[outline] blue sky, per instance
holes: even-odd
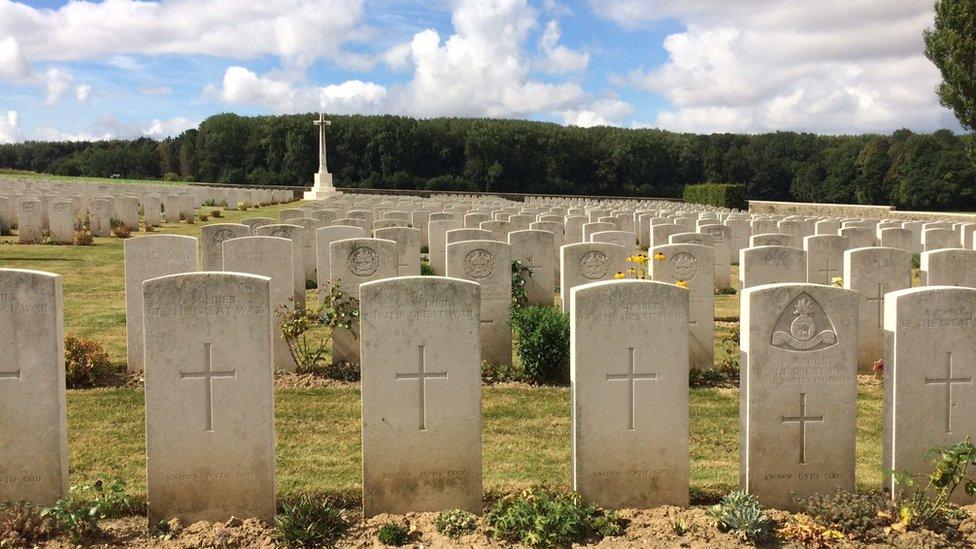
[[[933,20],[928,0],[821,0],[817,2],[766,0],[574,0],[190,0],[77,2],[0,0],[0,142],[33,139],[76,139],[174,135],[216,112],[255,114],[323,111],[337,113],[512,117],[586,126],[658,127],[677,131],[716,132],[814,131],[824,133],[888,132],[903,127],[921,131],[960,127],[949,112],[939,106],[934,91],[940,75],[924,57],[921,33]]]

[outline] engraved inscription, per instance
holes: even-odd
[[[599,280],[605,278],[609,269],[609,261],[607,257],[603,252],[596,250],[591,250],[583,255],[580,259],[579,263],[581,275],[590,280]]]
[[[373,275],[378,270],[380,263],[379,254],[371,248],[363,246],[354,249],[350,254],[348,260],[349,270],[356,275],[364,277]]]
[[[492,255],[489,251],[478,248],[467,253],[463,261],[464,270],[467,275],[473,279],[484,279],[488,277],[492,274],[494,267],[494,259]]]
[[[790,303],[780,316],[773,330],[771,341],[772,345],[781,349],[793,351],[815,351],[831,347],[837,343],[837,335],[830,320],[821,306],[807,293],[803,292]]]

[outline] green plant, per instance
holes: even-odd
[[[82,338],[70,334],[65,337],[65,371],[67,388],[81,388],[94,386],[98,378],[111,369],[111,365],[108,354],[100,344],[93,340]]]
[[[286,306],[280,306],[275,312],[281,324],[281,331],[299,372],[308,372],[314,370],[319,362],[327,352],[328,345],[336,331],[342,329],[348,330],[356,337],[354,328],[356,320],[359,316],[358,300],[344,293],[335,280],[325,288],[325,300],[318,312],[308,307],[293,310]],[[318,327],[327,327],[329,330],[312,330]]]
[[[718,528],[724,532],[730,532],[738,536],[743,541],[755,542],[764,539],[772,531],[772,525],[759,502],[754,496],[743,491],[733,491],[725,496],[720,503],[710,508],[708,513],[716,522]]]
[[[5,543],[9,543],[13,546],[31,546],[52,536],[54,528],[51,519],[43,515],[43,510],[27,502],[18,502],[7,504],[0,504],[0,546],[6,547]]]
[[[839,490],[832,494],[817,494],[805,499],[798,500],[798,508],[826,528],[857,536],[863,539],[872,539],[881,533],[882,529],[890,525],[896,513],[895,507],[888,496],[879,492],[852,492]]]
[[[920,254],[913,254],[911,260],[913,269],[920,269]]]
[[[569,382],[570,348],[570,333],[569,316],[555,307],[527,306],[516,308],[512,311],[511,323],[517,339],[517,353],[520,359],[525,380],[534,383],[552,383],[563,384]]]
[[[344,511],[333,506],[327,500],[303,496],[293,503],[283,503],[281,512],[275,516],[275,538],[283,547],[329,547],[350,528],[350,524]]]
[[[531,269],[518,260],[514,260],[511,265],[512,279],[511,283],[512,289],[512,301],[514,309],[526,306],[528,302],[527,294],[525,286],[528,278],[533,276]]]
[[[122,239],[129,238],[131,234],[131,229],[127,225],[123,223],[118,219],[112,218],[110,221],[111,229],[111,233],[115,236]]]
[[[117,517],[132,510],[133,506],[131,499],[125,493],[124,482],[118,481],[107,484],[101,479],[91,484],[72,486],[69,491],[69,497],[60,499],[54,505],[43,510],[42,516],[51,518],[58,530],[63,532],[76,544],[97,535],[100,531],[97,521]]]
[[[690,531],[690,526],[684,518],[678,518],[678,519],[670,521],[669,524],[673,533],[679,537],[683,536]]]
[[[396,546],[401,546],[409,543],[411,536],[408,528],[401,524],[394,522],[387,522],[381,526],[378,532],[378,540],[385,545]]]
[[[715,293],[718,295],[735,295],[738,291],[734,288],[729,286],[720,289]]]
[[[429,252],[429,247],[426,245],[422,245],[421,248],[421,254],[428,254]]]
[[[217,218],[221,218],[222,214],[221,210],[217,209],[213,209],[210,213],[210,217]]]
[[[240,211],[246,211],[253,206],[248,202],[240,202],[238,205],[237,209]]]
[[[519,543],[532,547],[559,547],[582,541],[591,536],[616,536],[622,532],[621,520],[615,512],[601,510],[592,505],[583,504],[580,494],[559,492],[547,489],[529,489],[518,494],[506,496],[494,503],[484,517],[490,528],[492,536],[510,543]]]
[[[435,273],[429,262],[425,261],[421,261],[421,276],[435,276]]]
[[[513,365],[500,365],[487,361],[483,361],[481,365],[481,373],[482,383],[491,384],[505,382],[519,381],[523,379],[521,372]]]
[[[892,472],[898,486],[903,489],[913,488],[912,493],[905,498],[904,494],[899,509],[899,529],[935,528],[953,518],[957,518],[957,509],[950,504],[951,497],[960,485],[968,496],[976,495],[976,478],[969,471],[969,465],[976,465],[976,445],[972,444],[968,439],[950,446],[934,448],[927,453],[927,458],[933,462],[934,470],[928,476],[928,481],[924,489],[917,483],[915,477],[906,473]]]
[[[456,539],[475,530],[477,526],[476,516],[470,512],[459,509],[453,509],[440,512],[435,520],[435,526],[438,532],[452,539]]]
[[[735,209],[744,210],[748,208],[745,185],[737,184],[728,184],[706,183],[705,184],[689,185],[685,186],[683,194],[684,201],[688,203],[702,204]]]

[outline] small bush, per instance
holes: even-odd
[[[759,502],[754,496],[743,491],[734,491],[725,496],[720,503],[710,508],[708,512],[711,517],[715,519],[717,526],[721,531],[736,534],[742,541],[755,542],[760,541],[771,533],[772,525]]]
[[[0,546],[6,547],[5,543],[10,543],[10,547],[19,546],[30,546],[47,539],[53,535],[54,526],[51,520],[43,514],[43,510],[27,502],[19,502],[10,504],[0,504]]]
[[[401,546],[410,542],[410,533],[407,527],[401,524],[393,522],[388,522],[381,526],[378,532],[378,540],[385,545],[396,546]]]
[[[217,209],[213,209],[210,213],[210,217],[217,218],[221,218],[222,214],[221,210]]]
[[[522,372],[525,380],[534,383],[566,384],[569,380],[570,352],[570,331],[569,316],[555,307],[526,306],[515,309],[512,314],[512,326],[517,338],[517,352],[522,364]]]
[[[69,334],[65,339],[65,362],[66,384],[67,388],[82,388],[94,386],[98,378],[110,370],[111,366],[107,353],[99,343],[93,340],[82,338]]]
[[[487,384],[491,384],[504,382],[521,381],[523,377],[520,371],[513,365],[498,365],[488,361],[483,361],[481,365],[481,373],[482,381]]]
[[[82,246],[90,246],[94,245],[94,237],[90,230],[82,228],[74,231],[73,241],[75,245]]]
[[[920,269],[920,254],[913,254],[911,260],[913,269]]]
[[[475,515],[469,512],[459,509],[453,509],[440,512],[435,521],[435,526],[438,532],[450,538],[455,539],[475,531],[477,524]]]
[[[825,527],[868,540],[879,536],[884,528],[890,525],[897,512],[889,497],[879,492],[858,493],[839,490],[833,494],[818,494],[798,501],[799,509]]]
[[[496,502],[485,515],[485,519],[491,530],[492,536],[510,543],[519,543],[532,547],[550,547],[565,546],[583,541],[592,536],[616,536],[622,532],[621,521],[616,513],[601,510],[594,506],[584,504],[578,494],[557,492],[546,489],[537,489],[506,497]]]
[[[275,516],[275,537],[281,546],[288,547],[332,547],[335,541],[348,531],[350,524],[344,511],[333,507],[328,501],[304,496],[294,503],[283,503],[281,512]]]
[[[716,292],[718,295],[734,295],[738,292],[734,288],[729,286],[730,287],[724,287],[720,289]]]
[[[726,184],[706,183],[695,185],[688,185],[684,188],[683,197],[684,201],[688,203],[702,204],[741,210],[748,210],[748,204],[745,185],[737,184]]]
[[[125,494],[125,484],[118,480],[108,485],[103,481],[99,480],[92,484],[70,487],[69,497],[60,499],[52,506],[43,510],[42,515],[53,520],[58,530],[65,533],[76,544],[95,536],[100,532],[98,521],[118,517],[133,510],[132,500]]]
[[[432,268],[429,262],[425,261],[421,261],[421,276],[435,276],[435,273]]]
[[[248,202],[240,202],[237,207],[238,211],[247,211],[252,207],[250,203]]]
[[[131,237],[131,229],[125,224],[120,223],[112,227],[112,234],[116,237],[124,239]]]
[[[921,528],[938,529],[960,519],[966,513],[950,503],[953,493],[961,486],[966,495],[971,496],[976,495],[976,475],[970,470],[969,466],[976,463],[976,446],[967,439],[949,446],[932,448],[926,453],[926,457],[932,461],[934,469],[927,477],[928,481],[925,486],[919,484],[915,475],[899,472],[891,472],[901,493],[901,501],[898,511],[900,521],[891,528],[901,531]],[[903,493],[910,490],[908,494]]]
[[[428,254],[429,252],[429,246],[425,245],[422,245],[421,248],[421,254]]]
[[[209,216],[206,214],[201,214],[199,217],[201,222],[204,222],[209,220]]]

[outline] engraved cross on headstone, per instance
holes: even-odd
[[[823,416],[806,416],[806,393],[800,393],[800,412],[799,416],[786,417],[782,417],[782,423],[786,424],[795,423],[799,424],[799,459],[798,463],[805,464],[806,451],[806,423],[818,423],[823,422]]]
[[[877,285],[877,294],[873,297],[868,297],[865,299],[869,302],[873,301],[877,302],[877,324],[879,327],[883,326],[883,315],[884,289],[883,283],[879,282]]]
[[[418,369],[417,373],[409,373],[405,374],[395,373],[395,380],[417,380],[419,383],[419,431],[426,431],[426,379],[448,379],[448,372],[426,372],[426,345],[418,345]]]
[[[213,380],[219,378],[225,378],[236,379],[236,370],[220,371],[213,371],[212,366],[212,343],[204,343],[205,354],[204,361],[204,370],[201,372],[180,372],[180,380],[193,379],[203,379],[205,382],[205,399],[206,431],[213,431]]]
[[[625,374],[607,374],[606,378],[607,382],[618,381],[629,381],[628,402],[628,430],[634,431],[635,427],[636,387],[636,382],[640,380],[656,380],[656,373],[640,374],[636,372],[635,347],[628,348],[629,362],[629,372]]]
[[[827,284],[831,284],[832,278],[831,273],[839,272],[838,269],[831,268],[831,263],[829,258],[826,259],[826,264],[825,268],[818,270],[819,273],[826,273]]]
[[[946,353],[946,362],[945,366],[946,372],[944,378],[925,378],[925,385],[943,385],[944,397],[945,417],[944,415],[945,433],[952,433],[951,414],[953,405],[952,396],[952,384],[972,384],[972,377],[960,378],[952,378],[952,371],[953,364],[952,357],[952,351]]]

